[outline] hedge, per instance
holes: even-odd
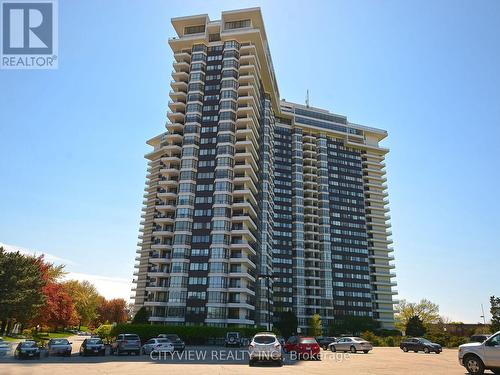
[[[115,337],[120,334],[128,333],[132,334],[136,334],[140,337],[142,342],[144,342],[161,334],[177,334],[187,345],[204,345],[209,344],[210,339],[225,337],[227,332],[240,332],[241,337],[251,337],[258,332],[265,331],[265,328],[233,327],[190,326],[162,325],[139,324],[118,324],[111,329],[111,336]]]

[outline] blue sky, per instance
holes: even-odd
[[[303,1],[127,1],[59,1],[59,70],[49,71],[0,71],[2,94],[0,105],[0,242],[47,252],[72,262],[66,267],[74,273],[104,276],[122,281],[121,296],[129,297],[122,280],[132,278],[146,168],[146,140],[162,131],[166,117],[172,57],[166,40],[174,34],[169,18],[207,12],[213,20],[219,18],[220,11],[259,5],[262,9],[282,99],[303,103],[308,88],[312,105],[346,115],[353,122],[387,129],[390,135],[384,144],[391,149],[387,165],[399,297],[414,301],[427,297],[440,305],[442,315],[468,322],[479,322],[481,302],[489,310],[488,295],[500,295],[500,284],[496,281],[500,256],[499,184],[500,94],[500,1]]]

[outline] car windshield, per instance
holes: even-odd
[[[68,340],[66,339],[52,339],[51,341],[50,339],[50,344],[53,345],[65,345],[69,344]]]
[[[277,339],[273,336],[267,335],[262,335],[260,336],[255,336],[253,340],[255,343],[260,344],[270,344],[275,342],[276,340]]]
[[[236,338],[238,337],[238,333],[229,333],[228,332],[227,337],[232,338]]]
[[[124,336],[124,340],[139,340],[139,337],[137,335],[127,334],[125,335]]]
[[[37,347],[36,342],[22,342],[21,345],[21,347],[26,348],[35,348]]]
[[[156,339],[156,342],[159,343],[169,343],[170,341],[168,339],[164,338],[159,338],[161,339]]]
[[[317,343],[315,339],[313,338],[301,338],[300,341],[300,343],[307,344],[313,344]]]
[[[180,340],[178,336],[179,335],[173,334],[169,334],[165,335],[166,338],[173,341]]]
[[[422,343],[429,344],[432,342],[424,338],[419,338],[418,340]]]
[[[103,343],[101,339],[89,339],[88,342],[90,344],[101,344]]]

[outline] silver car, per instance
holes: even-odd
[[[173,345],[168,339],[164,338],[154,338],[149,340],[143,345],[141,350],[142,354],[149,354],[154,351],[159,352],[168,352],[170,353],[174,351],[174,347]]]
[[[249,366],[253,366],[256,362],[263,361],[271,361],[276,363],[280,366],[284,365],[283,364],[282,346],[274,333],[268,332],[264,332],[262,333],[257,333],[253,338],[250,344],[249,349]]]
[[[334,352],[339,351],[355,353],[358,351],[360,351],[367,353],[374,348],[371,343],[361,338],[357,337],[342,337],[328,346],[331,351]]]
[[[72,351],[71,341],[70,343],[66,338],[61,338],[59,339],[50,339],[48,343],[48,354],[50,355],[54,355],[61,354],[66,356],[70,356]]]

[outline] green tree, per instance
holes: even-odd
[[[101,325],[96,329],[95,333],[102,339],[107,343],[109,344],[112,338],[112,332],[111,334],[112,329],[112,325],[107,324],[105,325]]]
[[[144,307],[144,306],[140,308],[135,315],[132,321],[133,324],[145,324],[149,323],[149,317],[150,315],[148,310]]]
[[[321,318],[319,314],[315,314],[311,317],[309,327],[309,335],[314,336],[321,336],[322,334],[322,323]]]
[[[411,317],[417,316],[422,322],[426,326],[438,323],[440,319],[439,310],[439,306],[436,304],[426,299],[422,299],[419,303],[410,303],[403,299],[399,303],[396,308],[396,327],[404,332]]]
[[[411,317],[410,317],[406,326],[406,335],[409,336],[417,337],[422,336],[426,333],[426,329],[422,321],[419,316],[415,315]]]
[[[332,326],[329,327],[330,333],[332,335],[348,334],[353,335],[358,335],[363,332],[369,331],[374,332],[380,327],[380,323],[376,321],[371,317],[351,316],[346,316],[342,318],[335,320]]]
[[[7,327],[7,323],[14,320],[23,323],[27,322],[36,316],[39,309],[43,306],[45,299],[42,288],[46,285],[38,262],[39,258],[24,255],[18,252],[7,252],[2,248],[0,248],[0,319],[1,323],[0,333],[4,334]]]
[[[279,331],[283,337],[287,338],[291,336],[297,332],[298,322],[296,315],[293,311],[284,311],[279,314],[279,319],[275,326]]]
[[[97,318],[97,310],[100,300],[100,296],[94,285],[87,281],[80,282],[76,280],[69,280],[63,284],[66,291],[73,300],[79,319],[79,330],[82,324],[89,325]]]
[[[496,332],[500,330],[500,297],[491,296],[490,299],[490,312],[492,316],[491,321],[491,330],[492,332]]]

